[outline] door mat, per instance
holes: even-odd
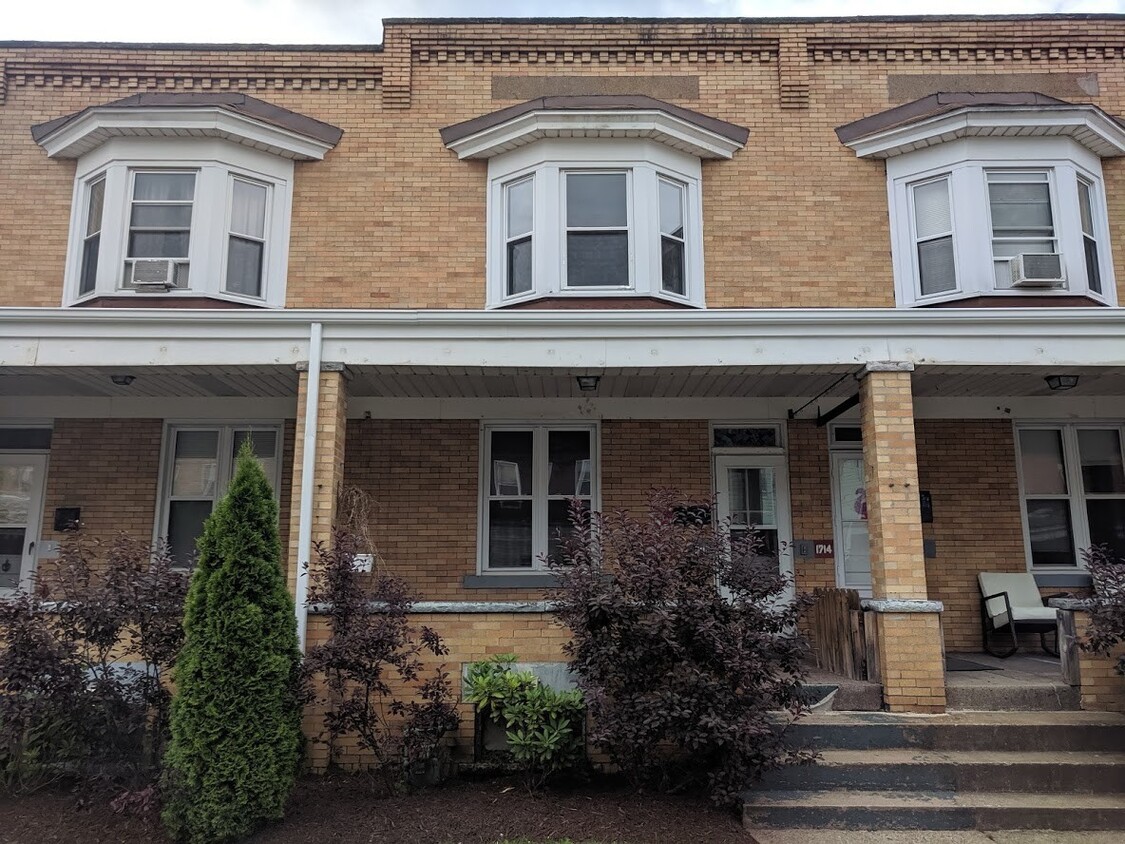
[[[973,671],[999,671],[1003,669],[955,656],[947,656],[945,668],[946,672]]]

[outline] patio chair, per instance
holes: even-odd
[[[1057,617],[1056,610],[1045,605],[1047,600],[1058,595],[1043,597],[1038,590],[1033,574],[1029,572],[1017,573],[979,573],[978,577],[981,590],[981,626],[983,651],[1001,659],[1007,659],[1018,650],[1018,634],[1029,632],[1039,632],[1042,649],[1051,656],[1058,656]],[[1010,649],[999,653],[989,646],[989,635],[1005,630],[1010,632],[1012,643]],[[1055,632],[1054,647],[1048,646],[1047,633]]]

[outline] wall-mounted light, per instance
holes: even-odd
[[[1072,389],[1077,386],[1079,379],[1078,375],[1057,374],[1046,376],[1044,379],[1048,387],[1053,391],[1064,391]]]
[[[596,375],[579,375],[575,377],[580,391],[593,391],[597,389],[600,381],[600,376]]]
[[[113,384],[125,387],[129,386],[136,380],[136,376],[129,374],[112,374],[110,377]]]

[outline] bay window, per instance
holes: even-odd
[[[575,498],[590,508],[596,500],[596,429],[591,425],[495,425],[483,429],[481,481],[481,515],[480,568],[483,573],[539,572],[547,569],[543,556],[558,553],[560,536],[569,530],[569,504]]]
[[[1018,431],[1021,487],[1029,560],[1033,568],[1075,568],[1081,565],[1081,551],[1093,545],[1107,545],[1117,556],[1125,556],[1125,462],[1122,451],[1123,429],[1119,425],[1077,424],[1022,425]]]

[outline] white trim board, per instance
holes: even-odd
[[[253,311],[84,310],[13,308],[0,310],[0,366],[84,366],[95,360],[103,366],[293,364],[307,359],[310,325],[318,321],[324,325],[324,359],[360,366],[609,368],[613,367],[859,365],[869,361],[904,361],[922,365],[1125,366],[1125,311],[1095,308],[899,310],[893,309],[808,309],[681,311]]]

